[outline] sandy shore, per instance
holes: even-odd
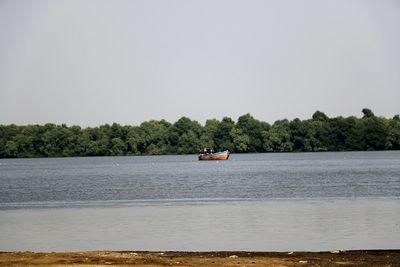
[[[115,265],[124,266],[248,266],[317,266],[400,266],[400,250],[377,250],[375,251],[351,251],[341,252],[337,251],[329,252],[283,252],[279,253],[273,252],[165,252],[114,252],[108,251],[100,252],[45,253],[19,252],[0,252],[0,266],[111,266]]]

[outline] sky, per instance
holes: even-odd
[[[0,124],[25,124],[65,123],[69,125],[96,126],[106,123],[137,125],[144,121],[165,119],[173,122],[185,116],[203,123],[208,119],[228,116],[235,120],[241,115],[249,113],[258,119],[272,123],[279,119],[310,118],[317,109],[332,117],[354,115],[361,118],[361,108],[368,107],[377,115],[390,118],[400,113],[400,1],[350,0],[291,0],[128,0],[92,0],[0,0]]]

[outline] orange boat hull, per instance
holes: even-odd
[[[229,158],[229,151],[225,151],[221,152],[208,154],[203,154],[199,155],[199,160],[228,160]]]

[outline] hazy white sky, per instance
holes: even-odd
[[[163,119],[173,122],[184,115],[204,123],[207,118],[237,117],[248,112],[257,118],[271,123],[278,119],[309,118],[315,110],[322,110],[329,116],[361,115],[361,108],[369,107],[378,115],[390,117],[400,112],[400,1],[376,0],[299,1],[271,0],[216,1],[212,0],[143,0],[121,1],[98,0],[42,1],[0,0],[0,124],[64,123],[91,126],[107,123],[138,124],[144,120]]]

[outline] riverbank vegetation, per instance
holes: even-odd
[[[153,120],[144,122],[138,126],[123,126],[116,123],[103,125],[98,127],[87,127],[59,125],[52,124],[19,126],[15,125],[0,125],[0,158],[29,157],[103,156],[140,155],[189,154],[198,153],[199,149],[210,146],[216,150],[228,150],[238,153],[271,152],[283,152],[346,151],[381,150],[400,150],[400,118],[397,114],[391,119],[375,116],[370,109],[364,108],[362,112],[362,119],[354,116],[329,118],[324,112],[317,111],[313,114],[311,119],[304,120],[296,119],[290,121],[286,119],[276,121],[272,124],[258,120],[248,114],[239,117],[236,122],[227,116],[221,120],[210,119],[203,125],[184,116],[174,123],[163,120],[157,121]]]

